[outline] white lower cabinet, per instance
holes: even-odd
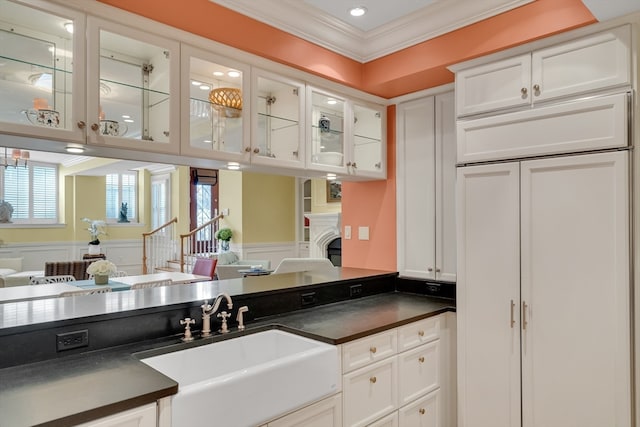
[[[452,385],[455,381],[455,363],[448,360],[455,359],[453,341],[455,337],[455,315],[447,313],[416,322],[388,331],[348,343],[343,345],[343,426],[348,427],[372,426],[377,427],[429,426],[446,427],[455,427],[455,400]]]
[[[399,410],[399,427],[437,427],[443,425],[441,420],[442,404],[439,390],[435,390],[427,395],[404,407]]]
[[[152,403],[143,406],[92,421],[76,426],[78,427],[156,427],[157,423],[157,416],[156,403]]]
[[[338,427],[342,426],[342,394],[339,393],[328,398],[310,405],[276,420],[268,423],[266,427]]]

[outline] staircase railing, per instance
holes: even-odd
[[[216,252],[217,246],[217,240],[214,236],[219,228],[219,220],[225,217],[223,214],[219,214],[206,223],[205,223],[186,234],[180,235],[180,270],[183,272],[190,272],[197,256],[211,256]]]
[[[178,219],[175,217],[161,226],[149,232],[143,233],[143,274],[152,273],[159,267],[168,267],[168,260],[174,260],[176,255],[176,243],[177,223]]]

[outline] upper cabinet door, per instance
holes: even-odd
[[[87,90],[88,142],[131,149],[177,154],[179,150],[179,128],[180,122],[178,97],[179,89],[179,43],[125,26],[89,16],[87,20],[88,32]]]
[[[386,146],[384,137],[386,133],[386,110],[384,106],[356,103],[355,101],[352,105],[353,119],[353,136],[350,153],[351,153],[350,159],[347,163],[350,175],[373,177],[382,179],[386,179]]]
[[[4,0],[0,0],[0,125],[3,133],[7,133],[79,142],[85,142],[84,130],[80,127],[85,117],[84,88],[85,83],[84,60],[84,50],[85,19],[83,14],[43,1],[33,1],[26,5]]]
[[[238,162],[250,160],[249,134],[250,120],[250,104],[249,100],[250,72],[247,65],[193,47],[182,45],[182,141],[181,154]]]
[[[631,37],[629,24],[615,29],[545,49],[533,52],[532,57],[532,101],[534,102],[583,93],[609,87],[624,86],[630,83],[631,64],[629,48]]]
[[[345,154],[345,135],[349,135],[351,122],[347,114],[347,103],[344,98],[319,89],[307,87],[307,140],[308,148],[306,156],[308,169],[317,170],[340,174],[347,174]]]
[[[531,55],[527,54],[460,71],[456,74],[455,91],[456,95],[457,115],[462,116],[531,104],[531,100],[529,87],[531,79]]]
[[[273,74],[259,69],[252,69],[253,86],[253,102],[251,150],[252,156],[251,162],[257,164],[299,168],[304,168],[305,160],[305,130],[304,125],[305,87],[304,83]]]

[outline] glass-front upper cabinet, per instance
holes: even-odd
[[[304,83],[289,79],[261,70],[252,68],[253,89],[252,142],[252,163],[297,168],[304,168],[305,156],[304,104],[305,94],[305,87]]]
[[[384,107],[370,104],[358,103],[352,103],[353,121],[353,138],[351,146],[351,156],[347,163],[350,175],[386,179],[386,145],[384,137],[386,133],[386,111]]]
[[[88,139],[89,143],[165,153],[177,154],[179,150],[179,42],[162,38],[146,32],[90,16],[87,18],[88,38],[87,93]]]
[[[182,142],[181,153],[224,161],[243,162],[248,163],[251,153],[249,140],[250,116],[249,88],[250,84],[249,69],[247,65],[190,46],[182,45]]]
[[[345,144],[345,135],[349,135],[350,129],[347,114],[347,103],[345,99],[339,96],[307,86],[307,102],[309,106],[307,110],[307,141],[309,149],[307,156],[307,167],[310,169],[343,174],[346,173]]]
[[[84,64],[84,39],[85,19],[83,14],[43,1],[31,1],[22,3],[0,0],[0,128],[2,132],[70,141],[84,142],[84,131],[76,125],[84,119],[85,108],[83,87],[85,83]]]

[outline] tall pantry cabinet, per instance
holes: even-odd
[[[600,92],[587,96],[578,92],[557,102],[475,117],[465,116],[465,109],[458,105],[457,233],[458,237],[457,329],[458,339],[458,418],[460,427],[630,427],[632,418],[630,216],[629,92],[631,82],[628,77],[608,88],[609,80],[602,78]],[[556,60],[570,62],[578,54],[581,67],[589,67],[589,59],[596,65],[587,76],[598,82],[600,44],[615,40],[629,47],[628,31],[614,30],[575,40],[558,47],[558,52],[569,52]],[[608,63],[603,73],[630,76],[629,50],[613,71]],[[595,132],[582,132],[592,125]],[[459,99],[473,99],[460,93]],[[594,135],[601,142],[594,146]]]

